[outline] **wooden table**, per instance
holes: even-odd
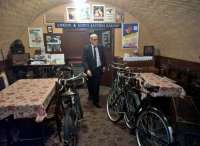
[[[52,78],[48,78],[50,79],[22,79],[17,81],[5,89],[1,91],[0,92],[0,120],[1,120],[9,116],[13,115],[14,119],[23,118],[35,118],[35,121],[38,122],[43,121],[43,120],[47,115],[46,111],[45,111],[51,100],[55,92],[56,79]]]

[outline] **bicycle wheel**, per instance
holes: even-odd
[[[78,137],[77,130],[77,123],[78,121],[75,116],[76,116],[73,110],[69,109],[65,112],[64,121],[64,146],[77,146]]]
[[[124,115],[124,119],[127,127],[130,129],[134,129],[135,127],[135,113],[140,103],[139,101],[139,97],[138,94],[137,94],[133,92],[128,92],[126,99],[126,111]]]
[[[117,90],[116,84],[115,82],[117,81],[114,81],[114,83],[108,96],[107,101],[107,114],[110,120],[115,123],[122,119],[123,117],[123,116],[120,112],[119,114],[120,99],[119,94]]]
[[[172,128],[169,124],[166,118],[162,113],[155,109],[148,109],[144,111],[139,115],[139,116],[136,123],[136,135],[137,141],[139,146],[167,146],[171,143],[173,142],[172,129]]]

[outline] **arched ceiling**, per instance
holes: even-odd
[[[187,56],[193,56],[194,60],[198,62],[199,56],[194,57],[194,50],[200,55],[200,40],[199,42],[200,34],[199,24],[200,20],[200,0],[96,0],[92,2],[107,3],[120,8],[127,11],[135,17],[141,24],[146,26],[151,34],[153,38],[152,44],[156,46],[157,48],[162,49],[161,55],[172,57],[177,57],[172,55],[174,50],[180,55],[180,58],[190,60]],[[70,0],[0,0],[0,41],[0,48],[8,48],[10,43],[15,39],[20,37],[27,28],[35,18],[47,10],[58,5],[70,2]],[[188,49],[188,53],[184,51]]]

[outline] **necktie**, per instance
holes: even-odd
[[[96,64],[97,64],[96,51],[96,46],[94,46],[93,49],[94,54],[92,55],[94,55],[95,63]]]

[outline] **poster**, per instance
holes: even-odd
[[[92,11],[93,17],[93,21],[104,21],[105,11],[105,6],[103,5],[92,5]]]
[[[134,23],[132,24],[123,24],[122,27],[122,48],[138,48],[139,28],[138,24]]]
[[[43,33],[42,28],[28,28],[29,42],[29,47],[37,48],[41,48],[44,44],[43,39]]]
[[[105,11],[105,22],[113,22],[114,24],[115,20],[115,8],[106,8]]]

